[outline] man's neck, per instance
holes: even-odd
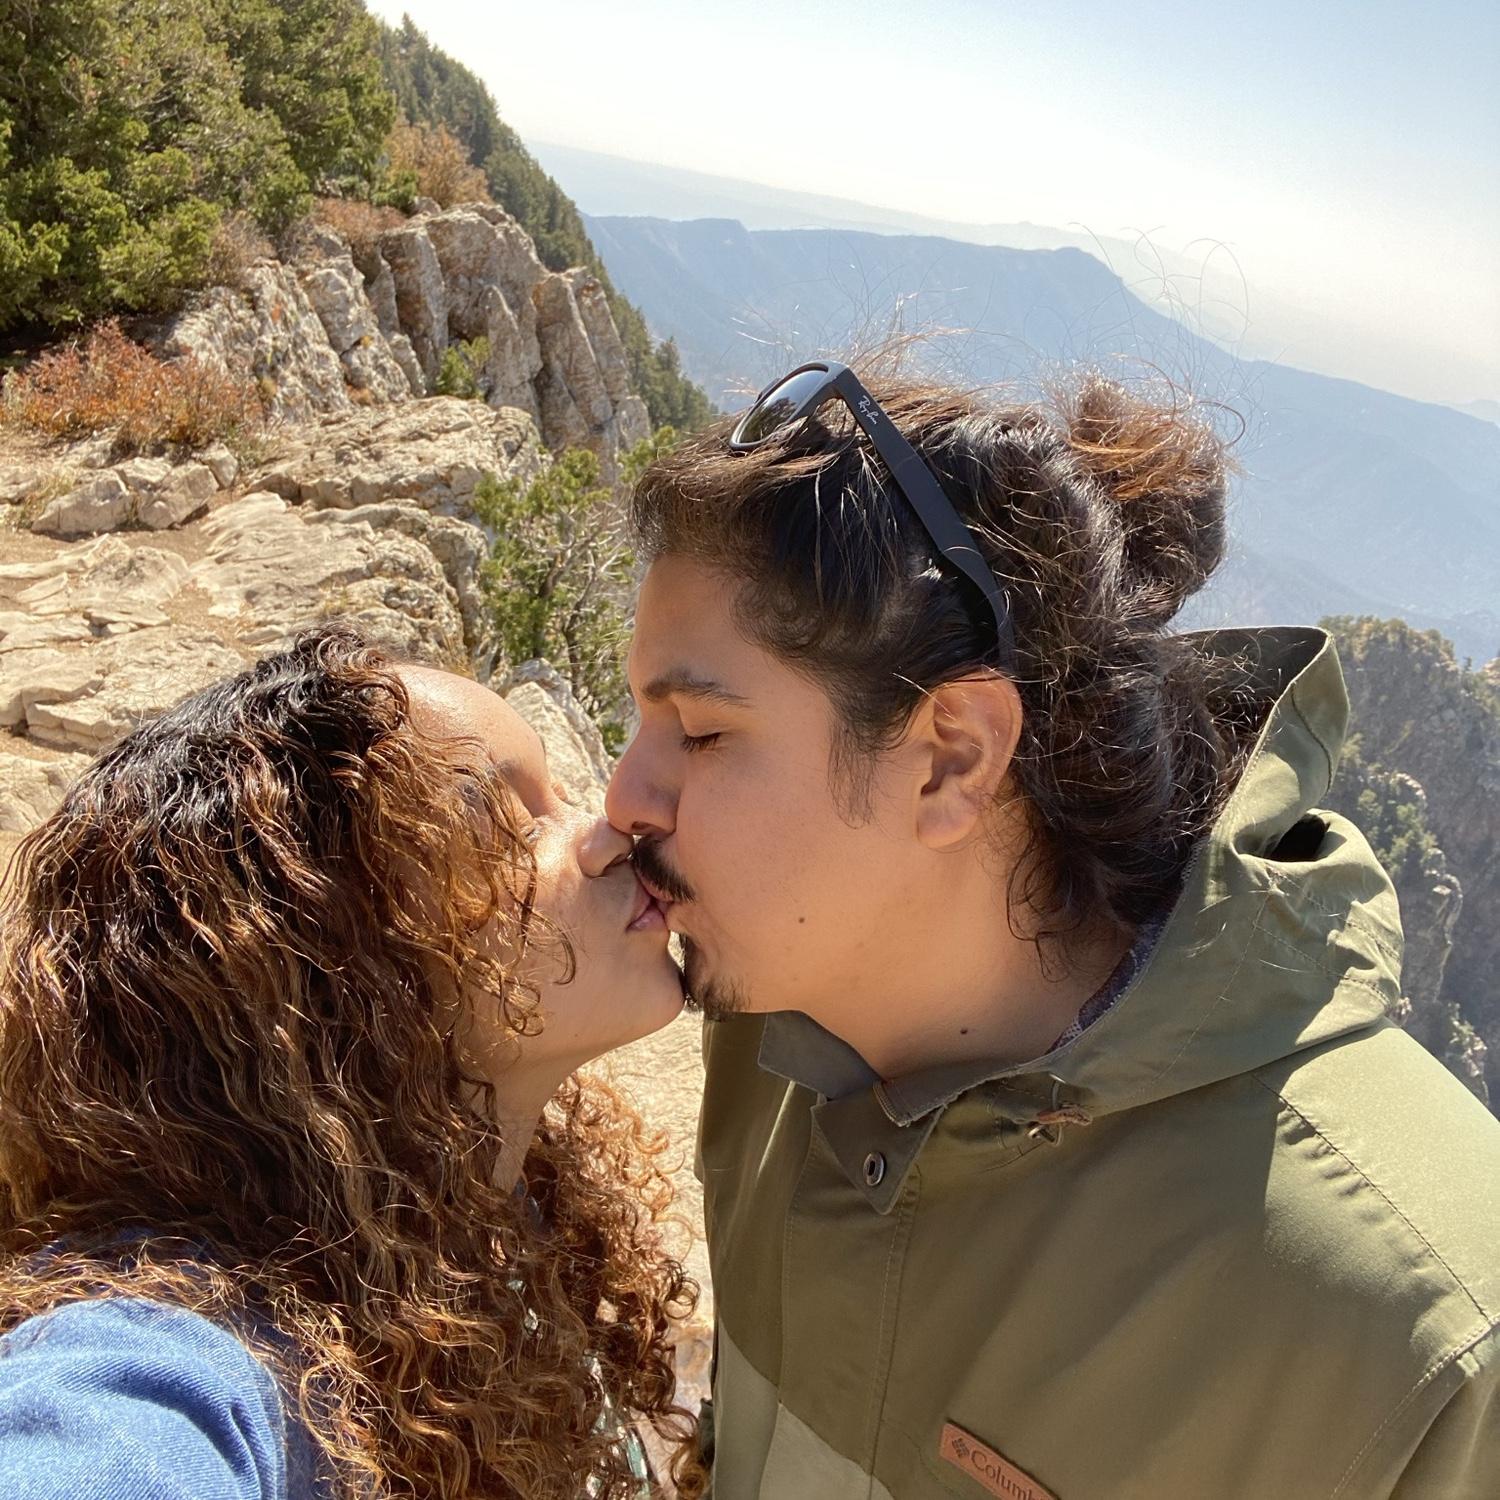
[[[814,1017],[857,1050],[881,1077],[891,1079],[945,1064],[983,1060],[1001,1065],[1018,1064],[1044,1055],[1069,1026],[1083,1005],[1105,984],[1131,945],[1130,934],[1096,932],[1063,950],[1063,957],[1045,973],[1036,942],[1006,931],[993,939],[982,954],[949,952],[948,962],[924,966],[905,986],[881,982],[877,993],[841,995],[837,1010]]]

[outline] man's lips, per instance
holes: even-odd
[[[637,880],[649,895],[664,911],[674,904],[673,899],[650,881],[636,864],[634,867]]]

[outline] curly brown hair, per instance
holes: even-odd
[[[1009,404],[984,393],[869,372],[861,378],[938,479],[1006,590],[1017,643],[1015,658],[1002,661],[988,602],[942,559],[871,445],[838,402],[749,453],[728,449],[730,417],[695,434],[646,468],[632,495],[632,517],[647,559],[678,554],[723,573],[735,586],[736,617],[744,634],[827,691],[838,718],[832,785],[851,816],[863,816],[873,758],[899,738],[919,702],[939,685],[992,669],[1014,679],[1024,717],[1013,766],[1029,830],[1009,875],[1008,918],[1027,908],[1029,936],[1067,967],[1067,938],[1089,923],[1128,931],[1161,908],[1242,767],[1257,716],[1230,656],[1203,652],[1167,623],[1224,558],[1228,448],[1200,408],[1176,395],[1155,401],[1092,373],[1057,389],[1050,401]]]
[[[108,1294],[158,1298],[227,1322],[274,1369],[315,1439],[338,1494],[544,1499],[634,1493],[609,1413],[646,1420],[679,1449],[679,1478],[692,1492],[691,1419],[675,1403],[671,1331],[697,1293],[664,1242],[671,1187],[639,1118],[603,1083],[575,1077],[550,1102],[523,1165],[530,1201],[494,1181],[502,1146],[491,1087],[471,1073],[454,1023],[463,1006],[491,1002],[514,1035],[538,1028],[537,991],[504,966],[480,931],[492,919],[567,946],[527,909],[534,866],[507,786],[416,727],[395,664],[346,626],[332,624],[182,703],[102,754],[18,851],[0,920],[0,1330],[71,1300]]]

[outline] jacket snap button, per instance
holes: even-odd
[[[868,1187],[877,1187],[883,1179],[885,1173],[886,1163],[883,1155],[875,1151],[866,1156],[863,1165],[863,1174]]]

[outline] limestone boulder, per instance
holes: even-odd
[[[168,322],[159,341],[161,353],[169,357],[192,354],[211,368],[257,380],[270,418],[287,422],[307,421],[323,413],[348,411],[351,406],[342,364],[329,342],[320,319],[294,268],[274,260],[261,260],[246,269],[243,288],[217,287],[199,297],[189,309]]]
[[[424,229],[438,257],[447,288],[448,331],[450,339],[486,338],[490,353],[484,376],[491,405],[514,405],[538,417],[540,413],[533,382],[544,367],[533,293],[546,274],[530,239],[515,220],[495,205],[474,204],[457,207],[424,220]]]
[[[448,295],[441,265],[424,223],[415,221],[387,230],[381,237],[380,252],[391,273],[400,331],[408,337],[429,389],[436,380],[448,342]]]
[[[569,285],[604,387],[613,408],[617,411],[635,397],[632,387],[628,359],[601,283],[596,276],[582,268],[574,268],[564,273]]]
[[[540,393],[544,429],[554,443],[586,444],[592,435],[606,427],[614,410],[567,274],[549,275],[537,288],[534,295],[544,367]]]
[[[32,748],[25,755],[0,748],[0,834],[21,835],[40,823],[56,809],[68,787],[90,760],[87,755],[40,752]]]
[[[134,514],[135,498],[119,474],[113,470],[105,470],[47,503],[32,523],[31,529],[36,532],[64,537],[71,537],[115,530],[127,524]]]
[[[93,651],[70,653],[51,647],[23,647],[0,656],[0,728],[23,734],[32,733],[31,717],[38,705],[64,704],[97,692],[103,688],[102,659],[97,660]],[[44,743],[58,743],[44,735],[36,735]],[[64,741],[63,748],[78,748]]]
[[[240,668],[245,659],[212,635],[168,625],[138,630],[76,650],[25,649],[0,656],[0,723],[45,746],[94,754],[141,723],[153,718],[188,694]]]
[[[375,526],[355,512],[330,512],[317,518],[291,506],[277,494],[257,491],[223,507],[203,524],[208,553],[193,568],[192,581],[210,597],[209,616],[231,624],[237,641],[259,653],[288,645],[303,628],[332,617],[351,618],[383,646],[422,660],[450,666],[465,666],[470,656],[458,597],[433,552],[415,537]]]
[[[94,634],[87,621],[78,617],[70,617],[49,619],[17,611],[0,611],[0,655],[19,650],[58,646],[67,643],[94,639]]]
[[[541,365],[540,348],[534,336],[528,341],[522,333],[513,310],[498,288],[490,287],[484,299],[486,339],[488,354],[480,376],[487,403],[494,408],[509,406],[524,411],[535,420],[540,421],[541,411],[534,382]]]
[[[627,363],[599,282],[585,271],[576,270],[547,276],[534,290],[543,367],[536,381],[543,433],[551,447],[584,446],[599,455],[604,483],[614,482],[620,452],[651,433],[649,417],[643,401],[629,393]]]
[[[346,383],[376,401],[389,403],[408,399],[414,393],[410,380],[390,347],[366,291],[364,280],[342,240],[327,232],[315,247],[310,247],[297,267],[302,286],[319,318],[331,348],[342,363]]]
[[[490,551],[489,539],[477,525],[456,518],[434,514],[409,501],[384,501],[347,510],[312,509],[302,512],[309,527],[369,526],[375,534],[399,534],[421,544],[434,557],[456,600],[471,669],[479,680],[488,681],[493,659],[492,630],[481,586],[481,573]]]
[[[134,524],[156,530],[175,527],[202,510],[220,487],[213,468],[202,462],[173,463],[163,458],[138,457],[104,470],[47,504],[33,523],[32,531],[66,537],[95,534]]]
[[[574,801],[595,816],[602,816],[610,763],[596,728],[575,701],[565,683],[546,663],[528,663],[526,670],[511,677],[502,696],[537,731],[545,747],[550,773],[566,787]]]
[[[298,432],[268,464],[251,476],[255,487],[318,507],[347,508],[404,499],[437,514],[472,519],[472,494],[484,474],[527,480],[539,473],[547,460],[534,424],[524,413],[510,409],[493,410],[480,402],[443,397],[383,409],[375,408]]]
[[[18,504],[28,499],[41,488],[44,479],[34,463],[16,463],[12,464],[0,464],[0,505]]]
[[[147,545],[130,546],[120,537],[106,536],[67,546],[48,559],[30,563],[0,565],[0,657],[14,650],[117,635],[169,623],[163,607],[188,583],[189,565],[180,555]]]
[[[200,451],[196,456],[198,461],[208,467],[220,489],[226,489],[233,485],[238,475],[240,467],[240,460],[224,443],[216,443]]]

